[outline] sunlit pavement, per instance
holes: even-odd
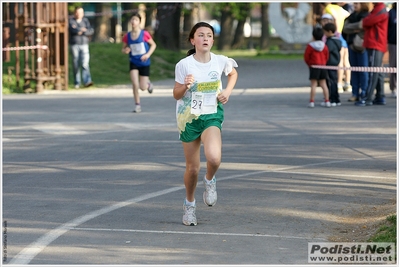
[[[225,121],[223,125],[223,155],[222,164],[217,174],[218,202],[214,207],[207,207],[202,201],[203,185],[199,182],[196,194],[198,226],[188,227],[182,224],[182,206],[185,195],[183,185],[184,157],[175,122],[175,101],[172,96],[173,80],[155,82],[154,94],[142,93],[142,113],[134,115],[131,89],[127,85],[108,89],[62,92],[48,92],[44,94],[3,96],[3,227],[6,223],[6,264],[181,264],[307,264],[308,242],[326,242],[345,219],[357,216],[359,210],[372,210],[382,205],[396,202],[396,140],[397,132],[396,99],[387,97],[386,106],[356,107],[346,100],[350,97],[349,91],[341,94],[342,107],[326,108],[317,105],[322,99],[321,89],[317,90],[316,107],[312,109],[307,108],[309,93],[307,68],[300,62],[286,62],[268,72],[270,62],[257,63],[239,62],[239,82],[225,109]],[[204,153],[199,181],[205,175]],[[363,220],[375,217],[373,212],[363,213]]]

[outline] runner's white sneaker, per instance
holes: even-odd
[[[197,221],[195,212],[196,210],[196,206],[186,205],[186,201],[184,201],[183,207],[184,213],[182,221],[184,225],[190,226],[194,226],[197,225]]]
[[[154,93],[153,92],[153,84],[150,82],[148,82],[148,88],[147,89],[150,94]]]
[[[203,199],[205,204],[209,206],[213,206],[216,204],[217,200],[216,181],[216,177],[213,177],[211,181],[207,183],[206,174],[203,179],[203,180],[205,187],[205,191],[203,194]]]
[[[141,111],[141,105],[136,105],[134,110],[132,111],[135,113],[140,113]]]

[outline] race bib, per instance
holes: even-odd
[[[217,112],[217,102],[216,93],[209,93],[194,92],[192,93],[191,108],[191,114],[200,115],[209,114],[213,114]]]
[[[145,47],[144,42],[142,42],[140,43],[130,44],[131,54],[132,56],[143,55],[147,52],[146,51]]]

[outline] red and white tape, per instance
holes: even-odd
[[[48,49],[48,46],[44,45],[38,45],[34,46],[28,46],[12,47],[7,47],[3,48],[3,51],[11,51],[22,50],[39,49],[44,49],[44,50]]]
[[[322,65],[311,65],[312,68],[324,69],[331,70],[337,70],[341,69],[346,70],[350,70],[356,72],[360,72],[387,73],[397,73],[397,68],[393,67],[355,67],[357,66],[349,67],[330,66]]]
[[[93,17],[109,15],[115,16],[114,15],[119,13],[122,14],[130,13],[134,13],[139,11],[139,9],[128,9],[130,10],[125,10],[117,11],[119,10],[113,11],[108,11],[104,12],[92,13],[85,12],[85,17]],[[153,7],[153,9],[162,10],[160,9],[167,10],[172,10],[174,12],[177,7],[183,5],[180,3],[170,3],[172,4],[168,5]],[[69,15],[69,18],[73,18],[74,17],[73,13],[72,15]]]

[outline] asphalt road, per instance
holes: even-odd
[[[344,222],[352,218],[357,220],[375,218],[372,209],[396,201],[397,147],[397,99],[387,98],[387,106],[356,107],[346,100],[351,94],[341,93],[342,107],[307,109],[309,93],[307,68],[302,61],[256,61],[238,60],[239,81],[225,109],[225,121],[223,125],[223,153],[222,164],[217,174],[218,202],[213,208],[202,203],[203,184],[199,184],[196,192],[198,225],[194,227],[183,226],[182,219],[184,157],[175,122],[175,101],[172,96],[173,80],[155,82],[154,94],[142,93],[142,113],[134,115],[131,89],[127,86],[67,92],[46,92],[42,94],[3,96],[2,108],[3,192],[3,238],[7,241],[3,264],[70,264],[182,265],[215,264],[308,264],[308,242],[327,242],[337,227],[345,227]],[[204,157],[202,153],[201,178],[205,172]],[[359,209],[371,211],[357,218]],[[320,88],[317,92],[317,101],[323,100]]]

